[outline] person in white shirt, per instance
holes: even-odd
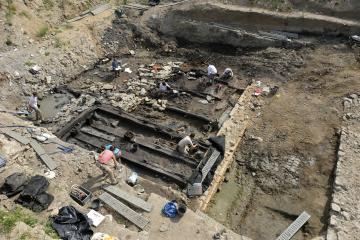
[[[190,136],[187,136],[185,137],[181,140],[179,142],[177,145],[177,146],[176,150],[181,153],[187,155],[189,154],[189,150],[196,147],[197,146],[193,144],[192,139],[194,139],[195,135],[194,133],[191,133]]]
[[[226,68],[224,72],[221,77],[221,79],[227,80],[233,77],[233,72],[231,68]]]
[[[167,82],[163,81],[165,82],[161,82],[159,86],[160,93],[161,92],[166,92],[170,90],[171,90],[171,87],[170,86]]]
[[[217,70],[215,66],[213,65],[209,65],[208,68],[208,77],[213,77],[217,74]]]
[[[28,106],[30,112],[35,111],[36,115],[36,121],[41,121],[43,120],[41,111],[40,110],[38,106],[38,102],[37,93],[35,92],[33,92],[32,96],[31,96],[29,101]]]

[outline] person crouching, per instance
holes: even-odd
[[[113,152],[114,151],[114,147],[112,145],[109,150],[102,146],[101,148],[102,152],[100,154],[96,163],[98,167],[102,170],[104,176],[106,176],[110,178],[112,186],[118,184],[118,181],[116,180],[114,172],[112,168],[116,169],[118,168],[118,164],[116,160],[116,158]]]

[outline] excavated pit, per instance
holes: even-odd
[[[173,156],[176,143],[181,137],[190,132],[195,132],[198,138],[205,139],[217,135],[217,131],[228,118],[231,111],[249,82],[261,81],[284,86],[293,80],[294,75],[302,72],[306,61],[319,46],[312,44],[320,39],[315,36],[305,36],[300,34],[307,31],[299,30],[295,33],[280,32],[295,28],[275,28],[269,26],[254,33],[239,31],[244,25],[239,23],[226,26],[221,22],[215,23],[206,16],[195,17],[199,8],[189,15],[195,19],[188,21],[180,21],[179,10],[176,16],[167,15],[161,22],[154,20],[155,29],[166,36],[184,40],[178,46],[182,48],[190,48],[196,46],[201,51],[181,50],[184,63],[167,79],[169,84],[181,92],[178,96],[161,96],[162,101],[166,99],[166,107],[162,107],[163,101],[155,108],[152,99],[158,99],[153,86],[148,88],[148,73],[154,71],[154,66],[146,71],[139,71],[148,64],[179,60],[173,58],[149,57],[149,53],[137,56],[121,58],[131,66],[132,74],[122,74],[115,78],[109,71],[109,64],[100,64],[70,82],[69,87],[114,106],[96,106],[70,123],[57,133],[62,139],[91,150],[97,150],[101,145],[106,144],[114,137],[113,143],[124,149],[124,163],[144,177],[158,184],[166,186],[175,184],[181,189],[187,188],[189,194],[189,184],[200,178],[204,180],[200,174],[210,160],[215,148],[204,140],[203,149],[205,155],[200,159],[189,158],[183,159]],[[270,234],[272,238],[276,238],[302,210],[308,210],[313,217],[309,224],[299,232],[295,239],[309,239],[324,232],[326,226],[332,170],[334,165],[332,140],[319,144],[319,149],[312,149],[308,152],[326,150],[326,156],[320,156],[314,168],[312,160],[295,156],[299,150],[290,148],[285,151],[279,151],[278,156],[272,159],[265,170],[284,167],[285,172],[291,172],[295,177],[290,182],[305,178],[305,184],[301,186],[301,197],[297,191],[299,188],[279,185],[278,182],[268,181],[263,167],[261,147],[253,143],[254,139],[246,135],[244,140],[240,143],[240,149],[246,153],[231,166],[219,193],[214,197],[208,213],[213,217],[238,233],[257,239],[264,239]],[[235,78],[218,91],[215,86],[206,87],[198,86],[202,76],[192,79],[188,73],[196,69],[202,68],[213,62],[222,69],[229,66],[237,73]],[[139,97],[140,87],[147,91],[134,106],[121,110],[116,106],[118,102],[124,102],[123,96],[132,93]],[[123,136],[129,130],[135,133],[138,150],[134,154],[130,150],[132,142],[124,141]],[[255,112],[249,121],[263,118],[261,107],[266,105],[254,102],[251,109]],[[216,160],[207,174],[203,190],[210,184],[215,170],[220,162]],[[305,71],[315,75],[305,78],[300,74],[299,79],[303,79],[316,89],[316,81],[312,82],[312,78],[318,74],[318,69]],[[288,95],[297,96],[298,92],[287,89],[278,96],[271,98],[274,102]],[[281,133],[272,133],[268,135],[276,137],[279,147],[286,140]],[[274,120],[268,117],[259,124],[261,130],[267,133],[266,125]],[[261,153],[256,162],[259,166],[252,166],[252,155]],[[172,26],[175,22],[184,25],[184,31]],[[284,109],[293,99],[286,98],[288,102],[280,102]],[[189,56],[203,58],[198,62],[192,62]],[[124,95],[113,99],[113,92]],[[251,226],[254,221],[265,228]],[[150,85],[159,83],[162,79],[155,79]],[[118,86],[113,88],[102,87],[109,84]],[[134,86],[134,72],[138,79]],[[281,118],[277,123],[289,121]],[[319,181],[316,186],[311,185],[313,181]],[[296,86],[295,89],[304,89],[304,86]],[[307,48],[310,38],[312,48]],[[315,196],[318,201],[312,201],[311,196]],[[323,28],[314,30],[319,34]],[[301,116],[306,111],[295,113]],[[289,165],[280,165],[289,160]],[[321,59],[327,54],[319,54]],[[306,119],[306,124],[314,119]],[[323,68],[329,65],[325,64],[318,68]],[[209,32],[215,33],[209,38]],[[299,103],[305,99],[297,99]],[[314,112],[306,112],[310,116]],[[206,52],[205,57],[199,56]],[[322,176],[317,176],[320,170]],[[169,26],[163,25],[170,22]]]
[[[186,188],[189,196],[201,195],[211,183],[214,172],[222,159],[222,155],[215,144],[206,139],[216,137],[217,132],[229,116],[230,112],[238,99],[244,91],[245,82],[237,78],[227,81],[220,80],[217,84],[209,85],[205,84],[205,72],[191,73],[198,71],[195,64],[188,63],[172,69],[167,81],[177,93],[170,92],[165,94],[158,92],[156,84],[142,80],[138,83],[147,90],[146,95],[142,95],[140,100],[128,111],[107,104],[115,102],[102,97],[102,95],[109,96],[118,92],[126,93],[133,80],[123,72],[119,77],[114,77],[105,64],[96,65],[93,69],[82,74],[70,82],[66,88],[69,91],[79,93],[99,99],[105,105],[96,105],[82,112],[76,117],[62,127],[55,123],[53,127],[61,127],[56,134],[63,140],[80,146],[87,149],[97,151],[102,145],[111,144],[119,147],[122,151],[122,159],[125,164],[142,176],[156,183],[167,186],[175,184],[182,188]],[[198,151],[190,156],[184,156],[175,151],[177,142],[191,132],[196,133],[196,141],[199,145]],[[119,89],[104,90],[90,91],[94,83],[103,86],[107,84],[118,85]],[[195,183],[199,183],[203,186],[201,191],[195,191],[192,187]],[[128,132],[132,132],[135,137],[131,140],[124,137]],[[160,104],[154,103],[152,99],[161,99]],[[100,104],[100,101],[91,100],[96,104]],[[137,150],[133,151],[134,145],[137,145]],[[145,66],[139,66],[140,71]],[[85,99],[78,104],[84,104]],[[158,83],[165,80],[158,79]],[[150,99],[153,104],[148,104]],[[76,107],[81,111],[81,106]],[[130,62],[129,58],[124,60]]]

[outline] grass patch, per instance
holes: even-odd
[[[86,0],[85,3],[86,8],[88,9],[93,6],[91,5],[93,4],[91,0]]]
[[[19,14],[19,15],[24,17],[28,19],[31,19],[31,16],[25,11],[21,11]]]
[[[54,46],[57,48],[61,48],[64,44],[58,37],[55,37],[55,41],[54,39],[55,43]]]
[[[31,67],[32,66],[37,65],[35,63],[30,60],[27,60],[24,64],[27,66]]]
[[[54,239],[59,239],[59,237],[57,233],[51,225],[50,221],[47,221],[44,227],[44,232],[48,235]]]
[[[15,13],[16,13],[16,9],[15,5],[14,5],[12,0],[6,0],[6,11],[5,15],[6,25],[7,23],[10,27],[12,24],[12,18]]]
[[[73,25],[72,25],[69,23],[68,23],[64,25],[64,28],[67,29],[73,29],[74,28]]]
[[[0,209],[0,231],[4,233],[10,233],[11,231],[15,226],[17,222],[21,221],[32,227],[34,227],[38,221],[37,220],[37,219],[24,212],[23,211],[20,207],[18,207],[13,211],[9,212],[1,211]]]
[[[7,10],[14,14],[15,12],[16,14],[16,9],[15,5],[14,5],[12,0],[7,0]]]
[[[41,27],[38,31],[36,35],[36,36],[41,38],[45,36],[49,30],[48,26],[46,25],[45,25]]]
[[[43,55],[48,56],[51,54],[49,52],[44,52],[46,53]]]
[[[43,5],[46,10],[49,10],[53,8],[54,7],[54,3],[53,0],[43,0]]]
[[[265,6],[273,10],[282,11],[288,11],[288,12],[292,11],[292,7],[291,6],[287,0],[250,0],[250,3],[255,5],[259,4],[261,6]]]
[[[28,233],[24,233],[20,236],[19,240],[29,240],[31,237],[32,236]]]

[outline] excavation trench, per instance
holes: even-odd
[[[215,170],[223,158],[223,151],[224,139],[217,137],[217,132],[228,118],[231,111],[237,100],[245,90],[236,83],[240,80],[235,78],[228,82],[222,80],[215,84],[206,84],[205,72],[193,73],[195,67],[188,63],[172,69],[167,81],[177,93],[170,92],[165,94],[157,91],[157,83],[165,80],[158,79],[153,83],[151,77],[145,78],[148,74],[147,69],[138,83],[128,75],[122,73],[119,77],[115,77],[108,69],[108,65],[98,65],[71,81],[63,91],[82,94],[87,96],[75,106],[78,110],[79,115],[61,127],[55,123],[51,126],[58,128],[57,136],[66,141],[97,152],[102,145],[112,144],[122,149],[122,162],[145,178],[159,184],[167,186],[175,184],[181,188],[187,190],[188,196],[201,196],[211,184]],[[111,106],[108,103],[114,103],[113,96],[120,93],[124,97],[132,86],[131,84],[145,88],[147,92],[134,106],[129,112],[117,107]],[[176,143],[191,132],[196,133],[195,141],[199,146],[198,150],[189,156],[181,155],[176,150]],[[90,96],[94,105],[88,109],[83,111],[82,105],[86,103]],[[103,89],[106,84],[118,85],[119,89]],[[151,99],[161,99],[167,103],[165,107],[163,102],[158,104]],[[56,95],[51,95],[44,99],[53,99]],[[128,139],[129,133],[133,134],[134,138]],[[96,90],[92,90],[95,86],[99,86]],[[141,65],[138,69],[145,69]]]

